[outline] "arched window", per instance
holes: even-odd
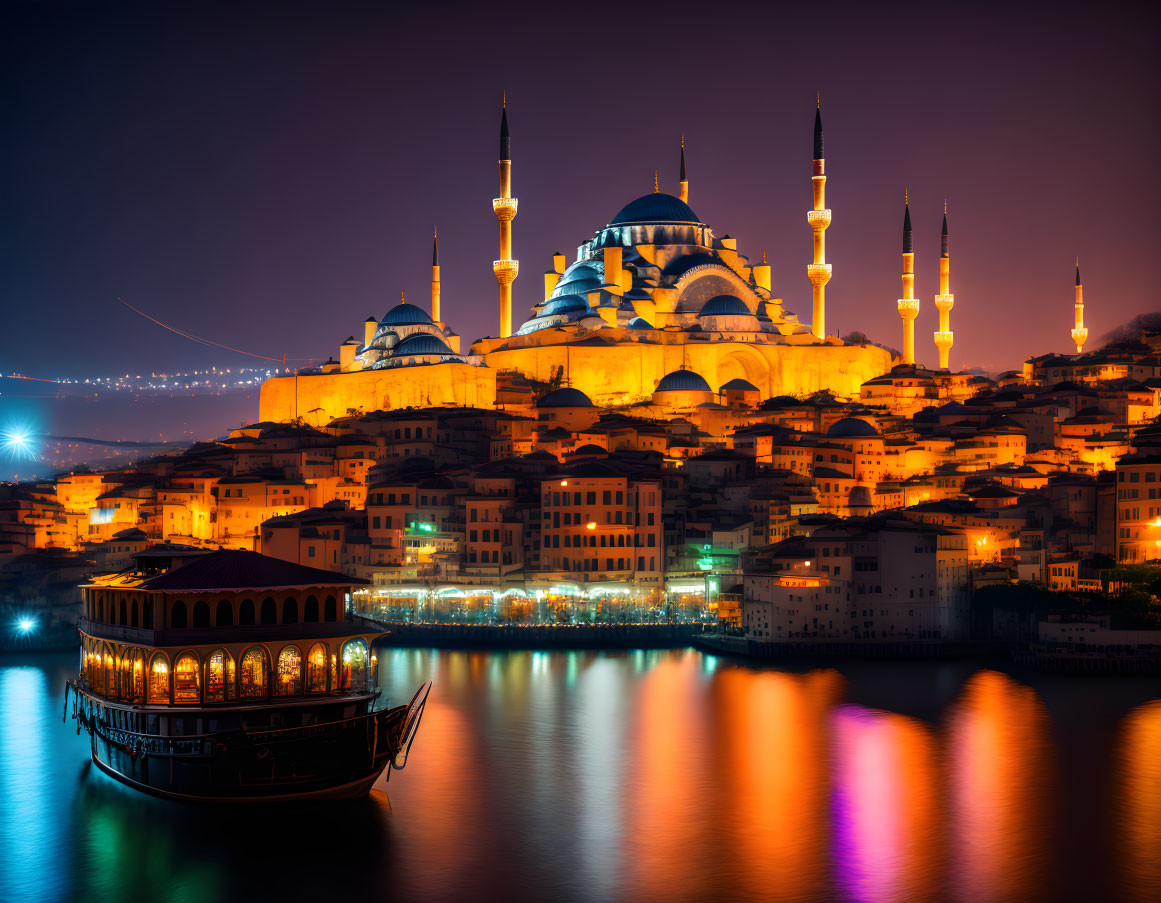
[[[232,607],[229,600],[223,599],[217,603],[215,618],[215,625],[219,627],[233,625],[233,614]]]
[[[106,643],[101,649],[101,693],[109,697],[116,696],[116,668],[111,647]],[[109,609],[112,610],[112,602]]]
[[[127,612],[127,604],[126,599],[122,597],[119,603],[119,618],[118,623],[123,626],[128,623]]]
[[[306,675],[306,693],[325,693],[328,689],[327,676],[329,655],[326,643],[317,643],[309,649],[307,660]]]
[[[231,655],[223,649],[217,649],[207,658],[205,680],[205,699],[206,703],[215,702],[223,702],[234,697],[235,664]]]
[[[303,622],[308,623],[319,622],[319,606],[317,598],[313,595],[309,595],[304,602]]]
[[[139,604],[136,598],[134,599],[131,608],[131,626],[136,628],[140,626],[139,619]]]
[[[277,624],[277,609],[275,599],[268,597],[263,600],[261,607],[261,624],[266,625]]]
[[[369,666],[369,656],[366,643],[359,639],[351,639],[342,646],[340,676],[340,689],[361,692],[366,690]]]
[[[196,655],[188,651],[183,653],[177,658],[174,668],[174,703],[191,703],[195,704],[201,702],[200,683],[200,665]],[[206,603],[197,603],[203,605]]]
[[[146,629],[152,629],[153,625],[154,602],[151,597],[144,601],[143,620],[143,627]]]
[[[127,700],[133,702],[145,702],[144,671],[144,658],[143,651],[136,647],[126,657],[132,659],[131,676],[127,689],[123,688]]]
[[[294,624],[298,623],[298,601],[293,597],[287,597],[283,602],[281,623],[286,624]]]
[[[134,701],[133,694],[133,649],[124,648],[121,652],[118,662],[118,698],[125,701]]]
[[[328,595],[325,600],[324,607],[324,620],[328,622],[333,622],[337,620],[337,606],[335,597]]]
[[[99,594],[98,599],[96,613],[96,621],[104,621],[104,601]]]
[[[148,683],[148,692],[147,703],[152,704],[169,704],[169,664],[167,656],[162,652],[156,652],[150,661]]]
[[[239,612],[239,624],[246,626],[254,625],[255,621],[255,609],[253,600],[249,599],[244,599],[241,604]]]
[[[239,687],[239,697],[244,698],[255,698],[267,696],[267,680],[269,668],[267,656],[264,647],[252,647],[243,654],[240,662]]]
[[[277,671],[277,679],[274,690],[276,695],[300,695],[302,687],[301,666],[302,662],[301,651],[297,646],[289,645],[282,649],[278,656]]]
[[[174,602],[171,610],[170,625],[173,628],[185,628],[187,625],[187,612],[185,603],[179,600]]]
[[[198,600],[193,607],[193,618],[192,626],[196,628],[208,628],[210,625],[209,605],[203,600]]]

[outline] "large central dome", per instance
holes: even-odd
[[[696,213],[685,203],[678,198],[668,194],[654,192],[637,198],[621,209],[608,225],[615,225],[637,223],[702,223]]]

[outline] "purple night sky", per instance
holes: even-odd
[[[444,318],[468,340],[497,330],[495,160],[501,91],[508,90],[514,164],[517,325],[542,292],[541,275],[556,248],[568,255],[629,200],[650,190],[656,166],[663,190],[676,191],[679,136],[686,133],[691,205],[719,236],[730,233],[753,261],[768,252],[777,295],[809,322],[810,154],[815,92],[821,90],[833,224],[828,233],[828,327],[899,347],[900,244],[903,190],[909,188],[915,232],[919,360],[933,364],[939,227],[944,195],[950,197],[954,367],[1015,368],[1030,354],[1071,350],[1073,259],[1079,253],[1093,339],[1158,304],[1161,180],[1161,56],[1156,51],[1157,18],[1118,4],[926,4],[907,10],[872,4],[622,5],[487,4],[458,11],[448,4],[88,4],[7,3],[0,22],[4,119],[2,286],[7,338],[0,369],[45,376],[83,376],[253,362],[170,335],[115,303],[117,295],[182,329],[266,354],[326,358],[369,315],[381,316],[403,292],[426,308],[432,225],[440,229]]]

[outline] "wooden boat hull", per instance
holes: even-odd
[[[84,704],[93,701],[83,689],[76,691],[83,701],[77,710],[78,728],[84,727],[90,735],[92,760],[100,770],[129,786],[160,797],[190,801],[274,801],[351,798],[365,795],[386,768],[401,768],[418,726],[426,696],[424,686],[410,703],[338,721],[293,728],[249,731],[241,730],[189,737],[166,737],[140,734],[111,727],[101,716],[102,709]]]

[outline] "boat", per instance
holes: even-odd
[[[360,579],[247,551],[225,550],[209,552],[160,548],[140,553],[130,571],[94,578],[83,586],[79,674],[66,687],[65,718],[71,697],[76,730],[89,733],[93,765],[122,783],[156,796],[191,801],[274,801],[365,796],[380,777],[403,768],[420,723],[431,682],[421,685],[406,704],[389,705],[379,689],[377,655],[373,643],[387,632],[352,611],[351,594]]]

